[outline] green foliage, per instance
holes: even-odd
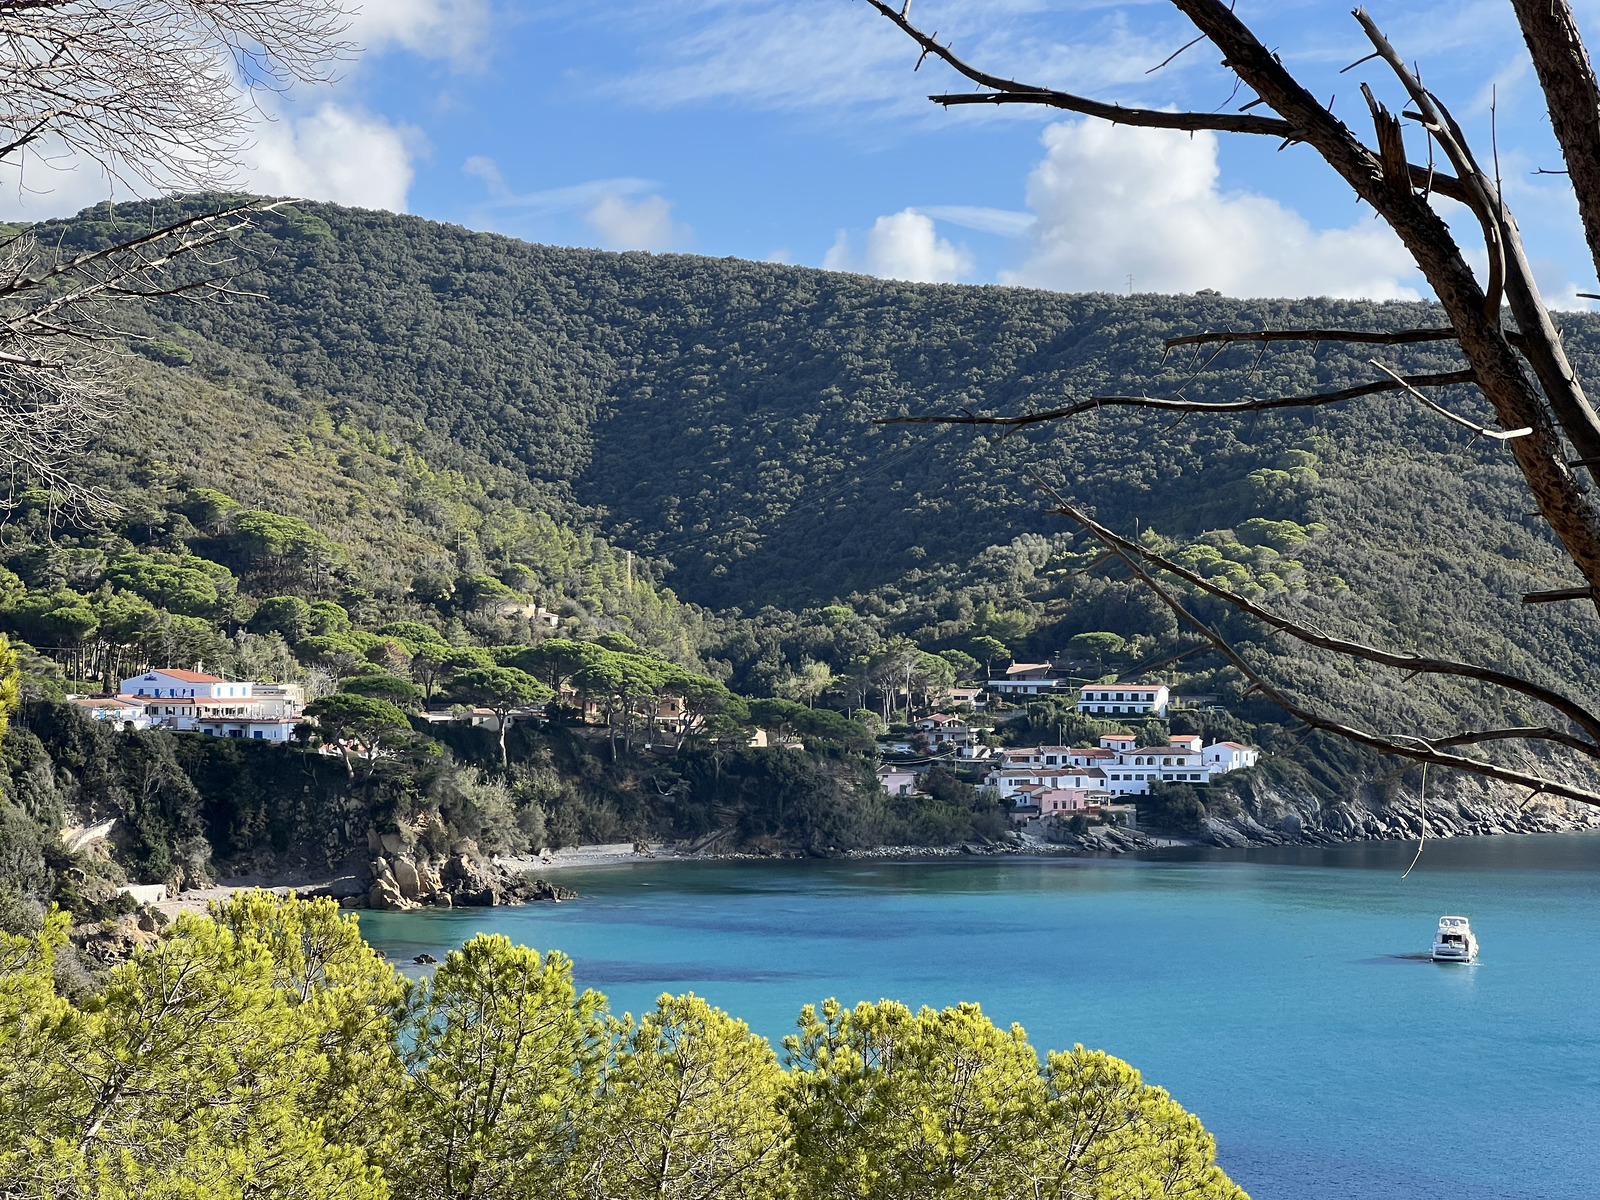
[[[575,989],[570,960],[481,934],[449,954],[432,977],[410,984],[362,941],[355,920],[329,900],[305,901],[250,891],[212,908],[209,919],[184,914],[81,1002],[60,991],[55,961],[66,945],[67,913],[53,910],[32,935],[0,934],[0,1174],[19,1195],[134,1197],[294,1196],[309,1200],[514,1200],[535,1195],[590,1200],[776,1200],[1078,1197],[1245,1200],[1215,1164],[1213,1141],[1197,1120],[1119,1060],[1078,1048],[1039,1060],[1020,1029],[997,1030],[974,1005],[916,1013],[892,1002],[804,1009],[785,1065],[741,1022],[692,995],[664,996],[637,1021],[611,1018],[603,995]]]
[[[415,685],[394,675],[378,673],[347,678],[340,680],[340,691],[386,701],[398,707],[412,708],[418,705],[423,697],[422,691]]]
[[[970,1200],[999,1196],[1122,1196],[1245,1199],[1214,1162],[1214,1143],[1193,1118],[1122,1062],[1078,1047],[1065,1054],[1051,1054],[1044,1072],[1020,1025],[1001,1031],[974,1005],[916,1012],[896,1002],[863,1003],[850,1010],[830,1001],[802,1010],[799,1033],[784,1040],[797,1083],[793,1107],[800,1196],[916,1197],[934,1195]]]

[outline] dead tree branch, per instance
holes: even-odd
[[[1476,381],[1470,371],[1453,372],[1399,377],[1394,380],[1383,380],[1326,393],[1318,393],[1305,396],[1218,402],[1197,402],[1174,397],[1118,396],[1093,397],[1062,408],[1013,416],[983,416],[965,413],[930,416],[911,416],[874,419],[874,425],[902,424],[991,425],[1018,428],[1060,420],[1105,408],[1122,407],[1143,408],[1169,412],[1227,414],[1313,407],[1414,387],[1472,384]]]
[[[1518,786],[1535,788],[1544,793],[1600,807],[1600,794],[1495,764],[1448,753],[1439,748],[1443,743],[1412,734],[1388,735],[1375,733],[1326,717],[1299,703],[1257,671],[1223,636],[1193,613],[1146,569],[1140,549],[1113,535],[1114,541],[1102,539],[1100,534],[1111,532],[1087,519],[1084,526],[1095,536],[1105,542],[1180,621],[1201,635],[1256,689],[1284,711],[1309,726],[1386,753],[1416,761],[1454,769]]]
[[[1222,587],[1180,563],[1121,536],[1097,522],[1042,481],[1035,481],[1055,498],[1059,507],[1055,511],[1075,521],[1126,563],[1131,556],[1185,582],[1266,625],[1308,645],[1346,656],[1413,673],[1457,677],[1487,683],[1538,701],[1561,714],[1600,744],[1600,716],[1562,693],[1516,675],[1463,662],[1409,653],[1399,653],[1333,636],[1283,617],[1250,599]]]
[[[261,115],[251,102],[252,91],[287,89],[292,83],[325,81],[355,47],[343,39],[350,15],[340,0],[6,0],[0,3],[0,159],[19,171],[49,170],[55,158],[95,165],[112,186],[143,192],[225,187],[233,180]],[[253,203],[222,205],[83,254],[63,255],[25,234],[0,243],[0,474],[10,475],[12,488],[37,484],[56,494],[52,504],[104,509],[106,497],[75,485],[61,469],[123,401],[114,356],[101,347],[120,333],[106,322],[106,305],[119,301],[227,296],[222,248],[245,224]],[[200,271],[172,272],[181,259],[200,263]]]

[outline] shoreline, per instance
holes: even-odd
[[[544,855],[502,856],[490,860],[493,866],[515,874],[537,877],[577,869],[613,868],[666,863],[708,863],[734,861],[792,861],[817,857],[827,861],[906,861],[950,858],[987,859],[1074,859],[1123,856],[1150,850],[1189,848],[1200,849],[1245,849],[1286,845],[1329,846],[1416,841],[1415,835],[1380,837],[1321,836],[1233,842],[1217,838],[1184,838],[1116,829],[1089,833],[1069,843],[1053,843],[1025,835],[1019,842],[987,845],[969,842],[939,846],[885,845],[814,857],[800,851],[776,852],[685,853],[670,843],[649,843],[647,851],[638,849],[635,843],[602,843],[563,848]],[[149,906],[171,918],[185,911],[203,915],[210,901],[225,901],[236,892],[259,888],[280,896],[324,888],[346,876],[330,872],[292,872],[281,875],[246,874],[222,880],[204,889],[190,889]],[[1586,824],[1564,829],[1518,829],[1492,833],[1429,833],[1429,842],[1482,837],[1600,834],[1600,824]]]

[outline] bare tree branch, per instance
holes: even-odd
[[[1216,344],[1297,342],[1302,341],[1321,342],[1325,341],[1383,345],[1397,345],[1457,340],[1456,330],[1449,327],[1435,329],[1423,328],[1388,332],[1327,329],[1238,331],[1219,331],[1177,336],[1166,339],[1163,344],[1169,350],[1183,346]]]
[[[1114,543],[1100,536],[1111,531],[1085,519],[1086,528],[1116,551],[1120,559],[1140,578],[1175,616],[1206,639],[1253,687],[1286,712],[1310,726],[1389,754],[1458,770],[1544,793],[1600,807],[1600,793],[1464,756],[1446,753],[1438,747],[1443,743],[1415,735],[1392,735],[1376,734],[1324,716],[1300,704],[1253,668],[1221,634],[1195,615],[1145,569],[1139,549],[1113,535]]]
[[[1430,744],[1437,747],[1446,747],[1475,744],[1491,741],[1518,740],[1535,740],[1555,742],[1594,757],[1600,758],[1600,745],[1564,732],[1548,727],[1515,727],[1505,729],[1465,732],[1445,737],[1428,739]]]
[[[1595,269],[1600,274],[1600,87],[1568,0],[1511,0],[1544,93],[1553,129],[1565,159]]]
[[[1062,408],[1015,416],[982,416],[966,413],[932,416],[911,416],[874,419],[877,425],[906,424],[994,425],[1015,428],[1059,420],[1108,407],[1132,407],[1184,413],[1236,413],[1319,406],[1415,386],[1446,386],[1476,383],[1471,371],[1453,372],[1399,377],[1395,380],[1383,380],[1326,393],[1295,397],[1216,402],[1201,402],[1169,397],[1130,396],[1107,396],[1090,398]]]
[[[1532,429],[1527,427],[1509,431],[1492,430],[1451,412],[1427,397],[1384,364],[1372,358],[1369,363],[1387,375],[1428,408],[1482,436],[1501,441],[1505,441],[1526,436],[1532,433]]]
[[[1101,525],[1042,481],[1036,480],[1059,503],[1056,511],[1078,523],[1125,562],[1131,556],[1148,563],[1277,630],[1317,648],[1417,674],[1451,676],[1485,682],[1539,701],[1573,722],[1600,744],[1600,716],[1560,692],[1515,675],[1453,660],[1396,652],[1332,636],[1281,616],[1249,599],[1226,589],[1177,562],[1120,535]]]
[[[82,159],[97,165],[108,181],[138,190],[226,186],[239,166],[260,115],[250,101],[250,92],[330,79],[333,66],[355,50],[342,36],[350,18],[342,0],[0,0],[0,159],[22,170],[51,156]],[[42,247],[27,233],[0,243],[0,474],[10,475],[12,502],[19,486],[38,484],[55,494],[51,504],[105,509],[106,497],[73,485],[61,468],[123,401],[114,356],[97,347],[120,333],[105,322],[106,306],[118,301],[226,296],[225,259],[210,254],[235,237],[259,201],[224,205],[83,254],[65,255]],[[201,263],[205,269],[174,276],[171,270],[181,259]]]
[[[892,22],[922,48],[922,58],[933,56],[978,85],[995,91],[976,94],[946,94],[930,96],[931,101],[943,105],[1027,103],[1063,109],[1109,120],[1118,124],[1197,131],[1204,130],[1257,134],[1281,138],[1294,138],[1294,127],[1282,119],[1229,114],[1179,113],[1123,107],[990,75],[968,64],[935,40],[938,34],[926,34],[910,23],[905,14],[881,0],[866,0],[877,11]]]

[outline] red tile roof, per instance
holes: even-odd
[[[158,674],[188,682],[199,683],[209,683],[224,682],[223,678],[207,674],[179,669],[155,669],[147,674]]]

